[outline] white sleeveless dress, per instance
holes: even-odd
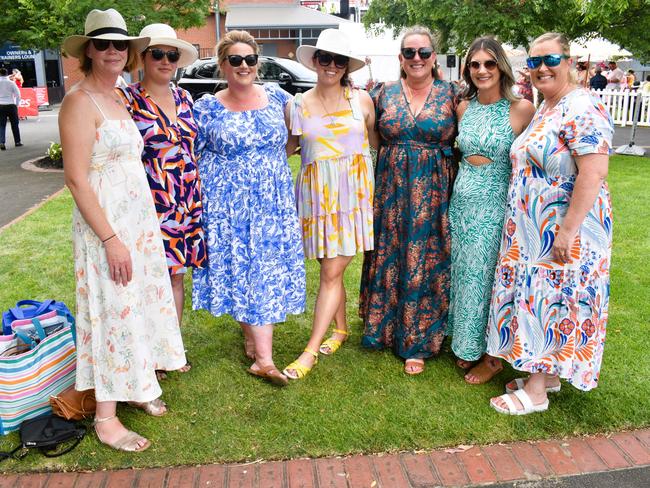
[[[76,206],[73,211],[73,238],[76,287],[77,366],[76,390],[94,389],[97,401],[150,401],[162,395],[154,370],[175,370],[186,364],[183,344],[176,314],[160,229],[152,197],[140,157],[143,147],[141,135],[132,120],[108,120],[91,95],[86,92],[105,118],[97,131],[89,168],[88,180],[113,230],[130,251],[134,276],[127,286],[118,285],[110,277],[104,246],[85,220]]]

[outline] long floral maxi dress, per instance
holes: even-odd
[[[141,83],[136,83],[118,91],[122,96],[144,140],[142,159],[160,223],[169,271],[171,275],[186,273],[188,268],[198,268],[202,266],[206,256],[206,250],[201,223],[202,206],[200,181],[194,154],[194,140],[196,136],[196,125],[192,111],[193,104],[189,93],[180,88],[173,88],[172,93],[176,106],[175,120],[171,119],[157,104]]]
[[[194,112],[198,127],[196,147],[203,192],[203,223],[208,245],[207,266],[194,272],[193,309],[206,309],[216,316],[229,313],[236,321],[253,325],[266,325],[285,321],[287,314],[298,314],[304,311],[306,296],[306,281],[303,249],[286,149],[288,135],[283,112],[291,96],[274,84],[265,84],[268,105],[260,109],[237,112],[230,111],[214,96],[204,96],[195,103]]]
[[[456,135],[456,110],[457,99],[454,86],[445,81],[435,80],[422,111],[415,117],[411,112],[399,81],[378,85],[372,94],[376,108],[378,128],[381,138],[375,177],[374,222],[375,250],[365,253],[361,283],[360,312],[365,327],[362,345],[375,350],[390,347],[402,358],[428,358],[438,353],[444,338],[449,302],[450,264],[451,241],[447,212],[456,170],[451,151]]]
[[[458,143],[462,154],[458,175],[455,181],[449,211],[452,242],[451,263],[451,296],[447,334],[453,336],[451,347],[456,357],[469,361],[477,360],[485,353],[486,345],[485,337],[495,268],[501,239],[511,167],[509,152],[515,137],[510,124],[510,102],[505,98],[491,104],[483,105],[475,98],[470,101],[459,125]],[[488,158],[492,162],[477,166],[466,161],[472,154]]]
[[[88,180],[113,230],[129,251],[132,263],[133,277],[126,287],[111,280],[104,245],[75,206],[72,217],[76,292],[77,363],[76,390],[94,389],[97,401],[126,401],[147,402],[159,397],[162,393],[154,370],[177,370],[187,363],[177,318],[161,235],[152,197],[140,157],[143,145],[141,136],[132,120],[105,119],[98,129],[89,167]]]
[[[373,208],[374,176],[366,126],[357,91],[346,88],[345,92],[349,107],[320,117],[312,115],[305,106],[301,94],[297,94],[292,103],[292,134],[300,135],[301,157],[302,164],[296,183],[296,197],[306,259],[333,258],[337,256],[353,256],[360,252],[373,249]]]
[[[570,261],[566,264],[554,261],[551,252],[555,236],[562,223],[570,204],[578,170],[574,157],[589,154],[610,154],[614,126],[604,106],[583,89],[575,89],[560,100],[555,107],[547,110],[545,104],[541,105],[528,128],[515,140],[511,152],[513,167],[488,324],[487,354],[505,359],[516,369],[532,373],[541,372],[560,376],[582,391],[597,387],[608,319],[609,289],[609,275],[612,235],[612,212],[607,184],[603,182],[597,197],[579,229],[572,247]]]

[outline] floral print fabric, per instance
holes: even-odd
[[[375,250],[365,253],[361,282],[360,315],[364,321],[363,346],[375,349],[390,347],[402,358],[427,358],[439,352],[446,327],[449,301],[450,263],[451,242],[447,212],[456,170],[451,151],[456,135],[456,111],[457,99],[454,85],[440,80],[435,80],[424,106],[417,118],[413,116],[399,82],[380,84],[372,93],[376,108],[377,122],[381,140],[375,177],[374,222]]]
[[[365,122],[358,98],[358,90],[345,89],[348,108],[321,117],[311,115],[303,103],[301,94],[296,95],[292,105],[292,133],[300,136],[302,166],[296,184],[296,195],[305,255],[309,259],[341,256],[354,256],[358,252],[373,249],[373,210],[374,176]]]
[[[203,219],[208,247],[207,266],[194,272],[193,309],[206,309],[216,316],[229,313],[235,320],[252,325],[263,325],[285,321],[286,314],[297,314],[304,311],[306,295],[306,282],[303,251],[290,172],[285,148],[288,136],[283,111],[291,96],[274,84],[264,84],[269,103],[264,108],[232,113],[214,96],[204,96],[195,103],[194,113],[198,126],[196,149],[203,189]]]
[[[119,90],[144,140],[144,149],[142,157],[161,227],[169,271],[173,274],[185,273],[188,267],[202,267],[206,252],[201,223],[202,204],[201,199],[201,188],[194,156],[194,139],[196,135],[196,125],[192,112],[192,101],[189,93],[180,88],[172,88],[176,111],[176,121],[171,120],[148,93],[141,83],[137,83]]]
[[[76,289],[77,368],[76,390],[94,389],[97,401],[126,401],[147,402],[159,397],[161,390],[154,370],[176,370],[187,364],[167,269],[161,233],[152,198],[140,157],[143,145],[141,136],[132,120],[105,120],[98,129],[89,168],[89,182],[113,230],[129,250],[133,268],[133,279],[125,286],[116,284],[110,277],[104,246],[75,206],[73,213],[73,236]]]
[[[575,157],[591,153],[610,154],[613,132],[613,124],[604,106],[582,89],[575,89],[560,100],[554,108],[546,110],[545,103],[541,105],[528,128],[515,140],[510,154],[513,165],[501,245],[496,271],[488,326],[487,353],[505,359],[516,369],[533,373],[540,372],[559,375],[581,391],[597,387],[608,318],[609,290],[609,275],[612,235],[612,213],[607,184],[603,183],[592,207],[579,229],[572,247],[570,263],[563,264],[554,260],[551,253],[554,239],[570,204],[577,173]]]
[[[470,101],[459,124],[458,144],[463,156],[455,182],[450,204],[449,215],[452,241],[451,264],[451,298],[447,334],[452,336],[451,349],[457,357],[469,361],[479,360],[485,352],[486,344],[485,336],[495,269],[503,225],[509,179],[512,168],[509,155],[514,136],[510,123],[510,103],[506,98],[484,106],[475,98]],[[477,166],[468,162],[466,158],[476,154],[488,158],[492,162]]]

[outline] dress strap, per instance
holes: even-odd
[[[86,93],[93,103],[97,108],[105,121],[107,118],[103,111],[93,96],[90,92],[82,88],[79,89],[85,93]]]

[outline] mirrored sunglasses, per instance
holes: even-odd
[[[347,56],[335,54],[331,54],[326,52],[317,51],[314,56],[320,66],[325,67],[330,65],[333,61],[335,66],[340,69],[346,68],[349,62],[349,58]]]
[[[146,50],[151,53],[152,58],[157,61],[159,61],[166,57],[170,63],[176,63],[180,58],[180,52],[176,50],[165,51],[159,48],[151,48]]]
[[[112,43],[114,49],[120,51],[124,51],[128,49],[129,44],[129,40],[118,40],[100,39],[96,39],[92,38],[91,41],[94,47],[98,51],[106,51]]]
[[[474,61],[469,62],[468,65],[472,70],[478,70],[483,66],[488,70],[492,71],[493,70],[498,66],[497,62],[494,60],[488,60],[484,62]]]
[[[430,58],[433,53],[433,49],[429,47],[422,47],[418,49],[412,48],[401,48],[401,53],[404,58],[409,60],[415,57],[416,53],[419,55],[420,59],[425,60]]]
[[[542,62],[549,68],[558,66],[561,62],[562,59],[568,59],[570,56],[559,54],[548,54],[550,55],[528,57],[526,60],[527,65],[529,69],[536,69],[541,66]]]
[[[258,62],[258,54],[251,54],[246,56],[234,55],[230,55],[227,57],[229,64],[233,67],[239,67],[244,60],[247,66],[252,67],[250,66],[255,66]]]

